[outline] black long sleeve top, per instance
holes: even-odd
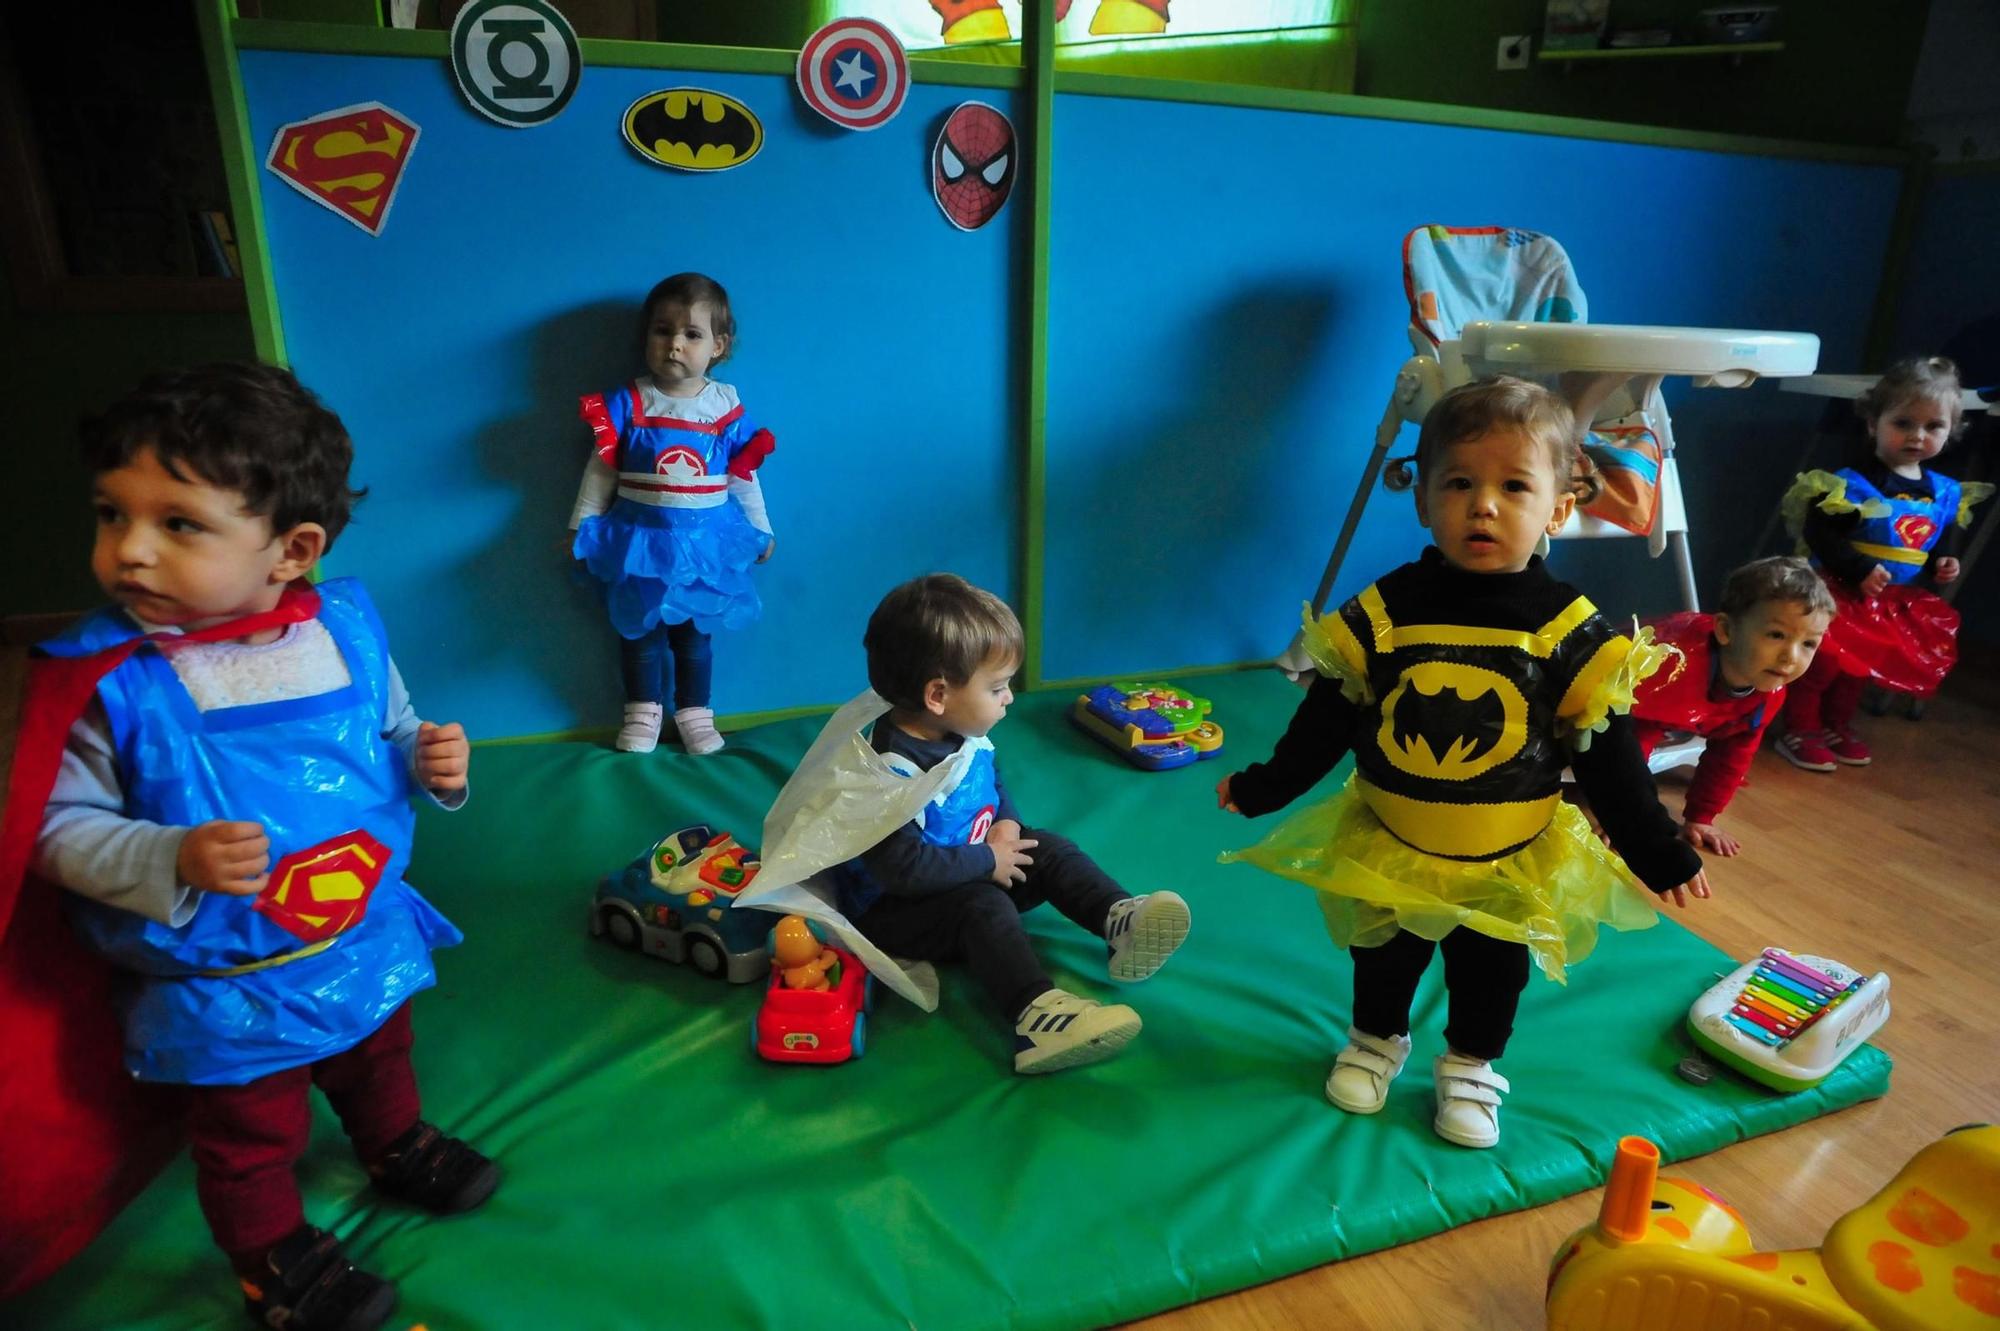
[[[1614,714],[1605,729],[1594,734],[1587,750],[1572,753],[1570,766],[1612,843],[1636,876],[1657,893],[1685,883],[1701,869],[1700,855],[1679,837],[1675,822],[1662,807],[1629,718]],[[1426,622],[1531,632],[1548,623],[1578,596],[1576,591],[1549,575],[1539,556],[1517,574],[1481,574],[1454,568],[1433,548],[1378,582],[1385,600],[1424,606]],[[1282,808],[1314,786],[1350,751],[1363,724],[1379,724],[1379,706],[1349,702],[1336,679],[1316,678],[1269,761],[1254,764],[1231,777],[1230,795],[1243,814],[1255,816]]]

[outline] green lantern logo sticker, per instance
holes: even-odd
[[[545,0],[471,0],[458,13],[450,34],[450,65],[461,93],[477,112],[504,126],[523,128],[544,124],[560,113],[577,90],[582,68],[577,38],[567,19]]]

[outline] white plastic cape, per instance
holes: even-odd
[[[875,751],[861,731],[889,711],[889,703],[869,689],[837,709],[778,795],[763,825],[759,876],[737,899],[736,906],[802,915],[824,926],[838,946],[853,953],[879,980],[925,1011],[934,1011],[938,1001],[937,977],[929,963],[902,964],[875,947],[836,907],[831,886],[810,880],[829,869],[859,856],[911,821],[918,820],[928,804],[957,788],[981,742],[973,741],[927,772],[899,771],[886,756]]]

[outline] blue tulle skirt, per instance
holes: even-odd
[[[576,532],[572,552],[604,586],[610,620],[622,637],[636,640],[660,625],[691,621],[703,633],[746,627],[757,619],[762,609],[750,571],[770,539],[751,525],[734,502],[706,509],[673,509],[618,500],[604,515],[584,518]]]

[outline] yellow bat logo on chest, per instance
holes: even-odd
[[[1415,777],[1465,782],[1515,758],[1525,745],[1527,704],[1518,687],[1506,677],[1490,669],[1453,662],[1431,661],[1411,666],[1383,701],[1377,744],[1391,765]]]

